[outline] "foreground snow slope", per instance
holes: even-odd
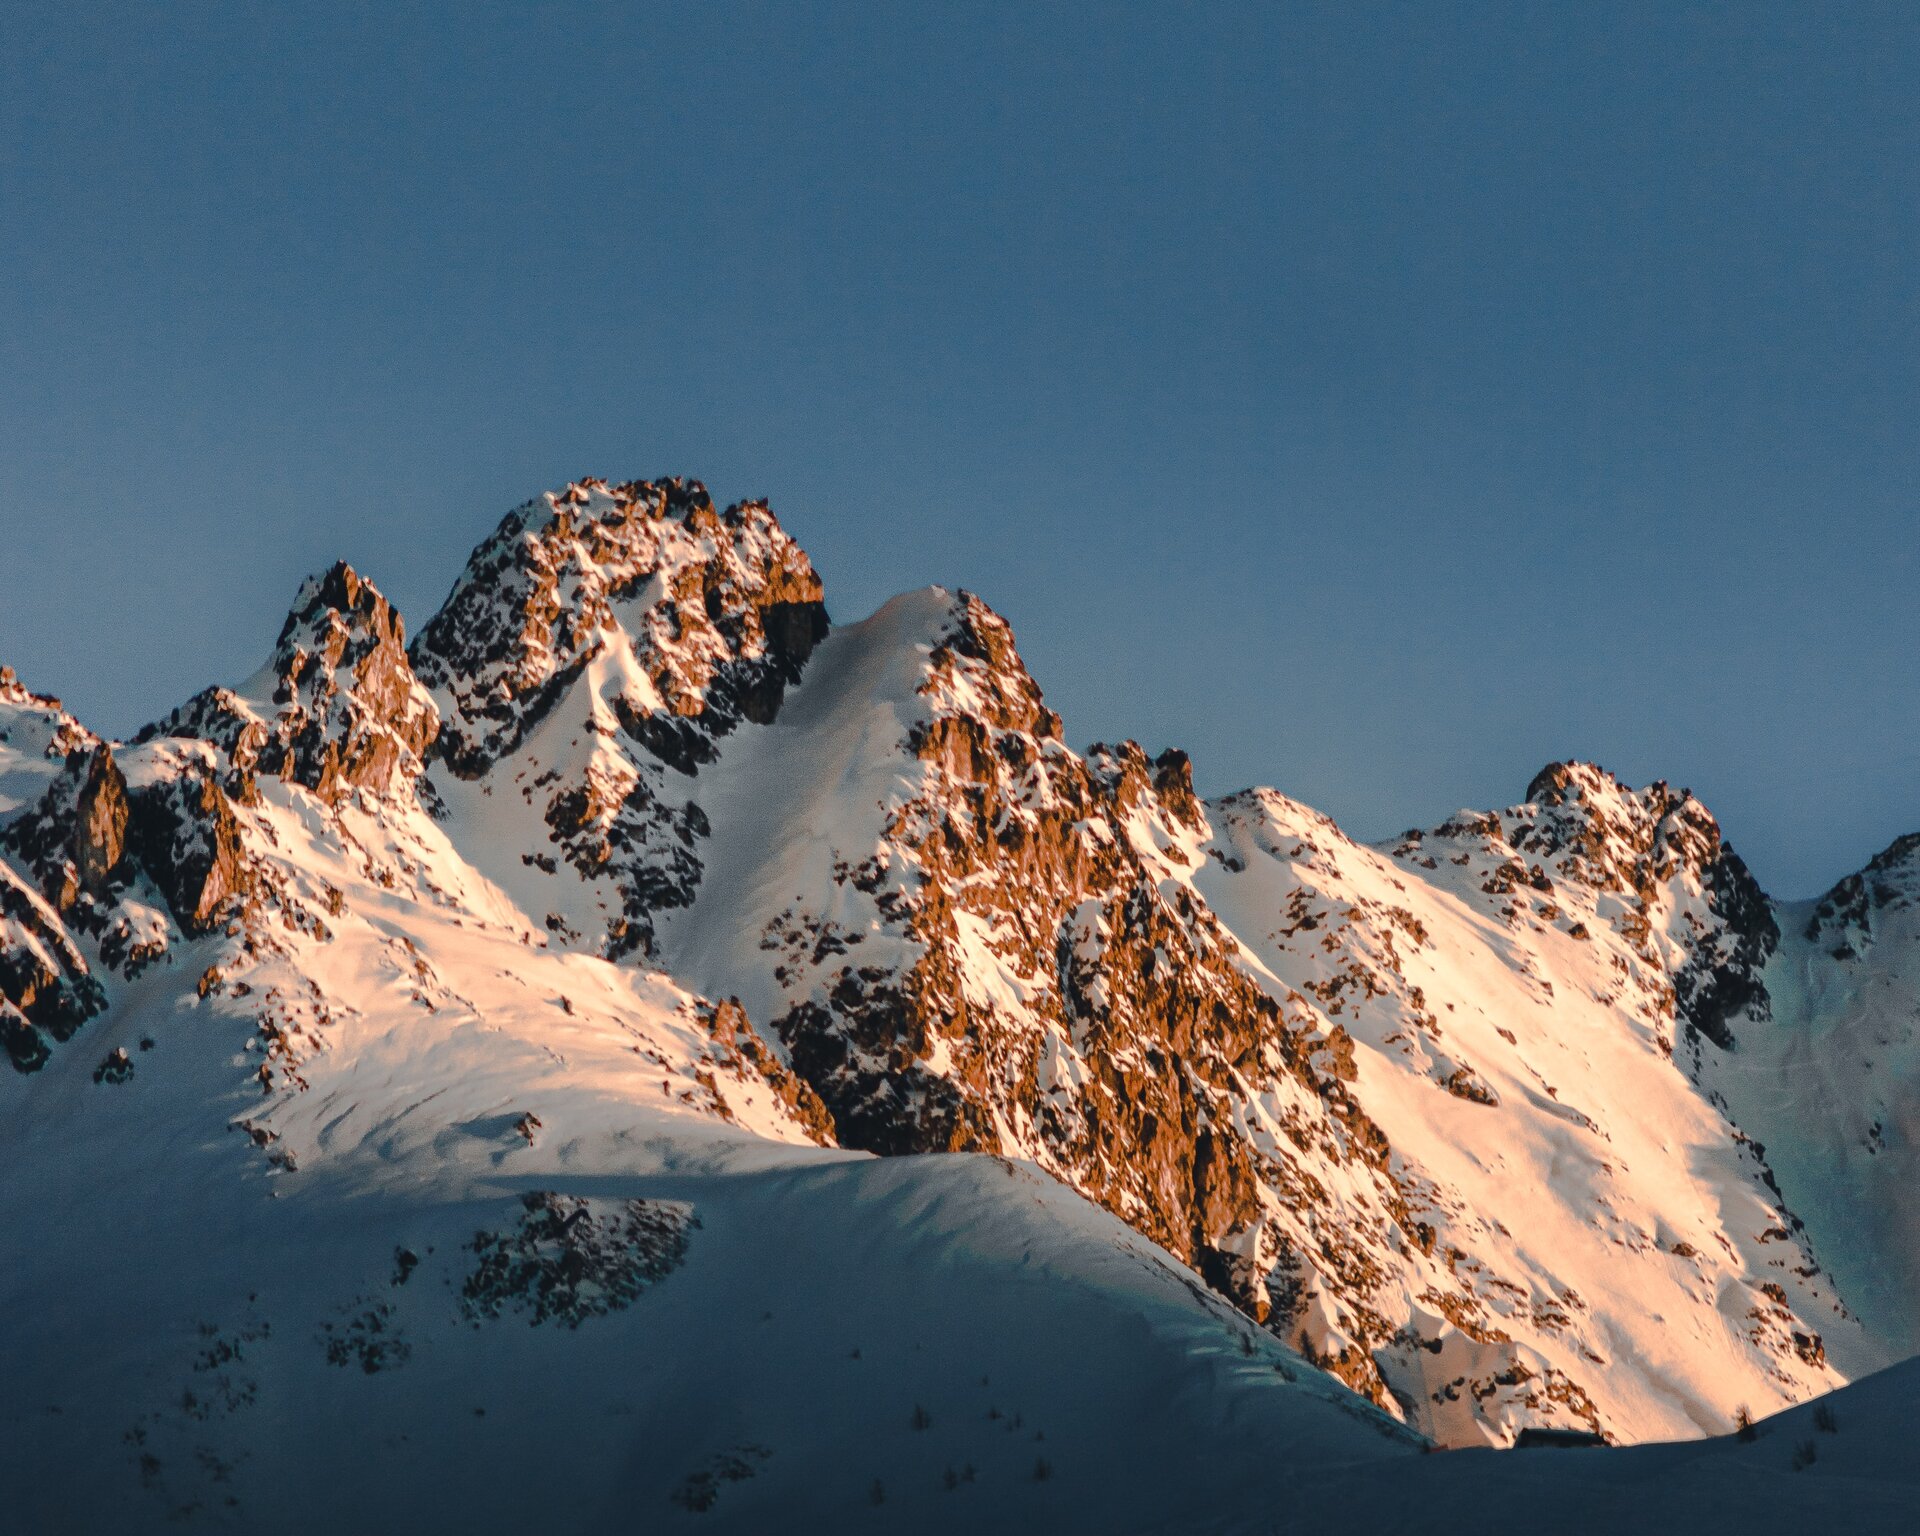
[[[1920,1398],[1920,1363],[1907,1362],[1757,1424],[1751,1437],[1599,1450],[1478,1451],[1344,1469],[1349,1475],[1311,1480],[1289,1504],[1289,1524],[1256,1512],[1234,1512],[1179,1528],[1220,1535],[1292,1529],[1391,1532],[1423,1529],[1453,1517],[1488,1536],[1529,1536],[1543,1530],[1585,1536],[1589,1533],[1685,1532],[1689,1536],[1802,1536],[1815,1532],[1898,1533],[1912,1531],[1920,1476],[1911,1454],[1913,1406]]]
[[[9,1145],[10,1168],[31,1172],[45,1199],[10,1223],[22,1257],[0,1282],[8,1317],[33,1319],[0,1345],[11,1518],[38,1532],[199,1528],[291,1531],[666,1528],[769,1530],[1048,1528],[1094,1532],[1165,1527],[1190,1503],[1190,1478],[1238,1508],[1270,1504],[1321,1463],[1406,1454],[1400,1431],[1275,1347],[1126,1229],[1034,1173],[989,1159],[779,1159],[708,1144],[691,1151],[639,1117],[622,1132],[543,1154],[471,1125],[456,1132],[458,1155],[353,1156],[269,1179],[232,1150],[90,1124],[86,1168],[47,1171]],[[619,1311],[535,1323],[532,1299],[475,1320],[461,1293],[478,1269],[474,1233],[514,1230],[530,1189],[587,1199],[590,1222],[633,1199],[690,1210],[684,1253]]]

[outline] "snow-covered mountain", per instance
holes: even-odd
[[[1517,803],[1368,847],[1272,789],[1200,800],[1184,753],[1070,746],[1002,620],[976,596],[929,587],[833,628],[820,576],[762,502],[717,509],[699,484],[581,482],[509,514],[414,641],[368,579],[341,565],[304,585],[264,667],[238,688],[211,687],[127,742],[108,742],[0,669],[0,1089],[3,1444],[62,1475],[38,1516],[50,1530],[187,1519],[320,1530],[380,1521],[592,1528],[605,1512],[826,1526],[1033,1522],[1102,1531],[1252,1522],[1308,1470],[1401,1464],[1378,1488],[1416,1486],[1418,1445],[1509,1446],[1524,1428],[1587,1429],[1621,1442],[1698,1438],[1805,1401],[1919,1349],[1920,843],[1904,840],[1815,905],[1770,902],[1690,793],[1623,785],[1590,763],[1549,764]]]

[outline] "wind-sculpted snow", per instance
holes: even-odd
[[[1509,1445],[1525,1427],[1595,1429],[1618,1441],[1704,1435],[1824,1392],[1920,1339],[1920,1049],[1920,857],[1905,839],[1816,905],[1769,903],[1697,799],[1659,784],[1634,791],[1588,763],[1550,764],[1516,807],[1466,812],[1370,849],[1271,789],[1202,801],[1185,754],[1124,743],[1075,752],[999,616],[974,595],[927,588],[829,634],[819,577],[762,502],[716,510],[699,484],[582,482],[516,510],[482,545],[411,649],[386,599],[345,565],[305,583],[264,668],[237,688],[210,688],[127,743],[108,743],[0,670],[0,1029],[10,1282],[40,1291],[161,1209],[194,1209],[217,1235],[181,1248],[148,1229],[141,1250],[198,1352],[130,1330],[115,1348],[174,1389],[59,1451],[163,1520],[289,1516],[306,1463],[255,1408],[290,1384],[350,1418],[379,1398],[498,1500],[467,1403],[522,1431],[544,1403],[605,1394],[607,1452],[658,1515],[742,1524],[803,1495],[832,1526],[909,1508],[927,1529],[1033,1519],[1059,1479],[1117,1475],[1129,1437],[1058,1383],[1005,1402],[987,1385],[1054,1347],[1015,1329],[969,1364],[946,1342],[920,1375],[907,1312],[1001,1328],[1017,1312],[1179,1381],[1195,1382],[1192,1340],[1228,1341],[1227,1434],[1188,1398],[1128,1410],[1209,1466],[1261,1424],[1298,1441],[1243,1486],[1267,1489],[1316,1444],[1356,1459],[1398,1453],[1394,1418],[1448,1445]],[[52,1386],[73,1373],[74,1334],[21,1339],[0,1374]],[[1020,1479],[963,1514],[967,1490],[1010,1475],[952,1415],[1022,1437]],[[822,1447],[853,1466],[891,1400],[907,1449],[829,1477]],[[903,1306],[881,1370],[862,1320],[891,1285]],[[271,1252],[271,1286],[209,1284],[235,1252]],[[742,1340],[735,1374],[712,1386],[699,1354],[722,1331]],[[740,1412],[770,1380],[831,1408]],[[789,1329],[778,1278],[798,1262],[813,1312]],[[53,1454],[17,1399],[7,1441]],[[606,1361],[555,1341],[575,1333],[623,1340]],[[63,1238],[45,1228],[50,1198],[85,1214]],[[757,1358],[746,1336],[761,1313],[783,1342]],[[1107,1493],[1074,1507],[1092,1531]]]

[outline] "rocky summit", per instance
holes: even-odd
[[[1920,839],[1906,837],[1814,904],[1769,899],[1699,799],[1571,761],[1541,768],[1518,800],[1368,846],[1272,788],[1203,799],[1186,753],[1125,742],[1075,749],[1001,617],[977,595],[928,587],[834,626],[821,576],[763,501],[718,507],[698,482],[585,480],[517,508],[486,537],[414,640],[367,574],[340,564],[303,584],[258,673],[202,692],[126,741],[108,741],[0,668],[0,1118],[6,1316],[0,1442],[37,1470],[26,1529],[52,1529],[45,1488],[64,1487],[83,1528],[451,1529],[450,1519],[596,1530],[594,1510],[750,1529],[907,1528],[1186,1529],[1153,1462],[1176,1456],[1250,1522],[1319,1468],[1418,1500],[1418,1449],[1507,1446],[1549,1430],[1620,1445],[1722,1436],[1920,1351]],[[1726,1452],[1761,1480],[1777,1471],[1746,1429]],[[408,1483],[413,1457],[430,1453],[460,1487]],[[1675,1475],[1658,1459],[1615,1463],[1643,1481]],[[334,1475],[348,1453],[377,1513]]]

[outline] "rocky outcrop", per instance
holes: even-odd
[[[1864,869],[1841,880],[1818,900],[1805,923],[1805,938],[1821,947],[1831,959],[1844,962],[1857,959],[1876,942],[1876,915],[1902,911],[1920,902],[1920,832],[1901,836],[1872,858]]]
[[[614,893],[601,932],[578,933],[556,922],[555,935],[618,956],[651,952],[658,913],[688,904],[702,876],[701,844],[710,831],[694,782],[724,737],[745,723],[770,723],[828,625],[820,583],[809,562],[760,501],[717,510],[698,481],[612,484],[589,479],[519,508],[476,550],[446,603],[413,643],[413,666],[439,702],[446,723],[437,754],[456,778],[519,797],[536,815],[553,850],[528,855],[538,869],[566,868]]]
[[[772,1051],[755,1030],[737,999],[731,998],[717,1004],[704,1004],[699,1011],[721,1064],[740,1077],[756,1075],[770,1088],[777,1102],[817,1146],[838,1145],[833,1117],[809,1083]]]
[[[93,748],[100,739],[64,709],[58,697],[34,693],[22,684],[12,666],[0,666],[0,745],[22,757],[64,759],[76,751]]]
[[[50,1055],[50,1043],[64,1042],[105,1006],[105,996],[78,947],[50,906],[4,863],[0,861],[0,1048],[16,1071],[31,1072],[43,1066]]]
[[[102,894],[123,868],[129,817],[127,784],[108,747],[103,745],[90,755],[85,779],[76,795],[73,846],[77,884],[90,893]]]
[[[45,895],[62,915],[72,915],[84,904],[91,909],[127,878],[126,854],[130,813],[127,783],[110,746],[102,743],[70,753],[62,770],[39,801],[0,835],[0,843],[32,871]]]
[[[1767,999],[1761,973],[1780,936],[1769,902],[1704,805],[1687,790],[1674,791],[1662,780],[1634,793],[1594,764],[1553,763],[1530,782],[1526,800],[1536,813],[1511,838],[1517,856],[1539,856],[1559,875],[1631,897],[1634,912],[1621,923],[1651,959],[1658,949],[1673,978],[1678,1014],[1685,1027],[1724,1049],[1734,1049],[1733,1020],[1751,1011],[1764,1015]]]
[[[272,697],[281,710],[259,760],[259,770],[299,782],[331,800],[354,788],[385,794],[415,776],[439,732],[438,712],[409,667],[403,622],[374,587],[342,562],[304,585],[278,639],[272,668],[278,680]]]
[[[827,625],[821,585],[803,551],[781,529],[763,502],[742,502],[718,512],[699,482],[676,479],[613,485],[589,478],[517,509],[474,553],[449,598],[413,644],[413,663],[423,682],[443,700],[448,721],[441,754],[456,774],[474,779],[523,742],[596,660],[630,660],[636,673],[608,698],[627,734],[656,759],[685,774],[713,758],[713,741],[743,721],[769,722]]]
[[[66,712],[57,699],[27,691],[9,667],[0,669],[0,812],[12,811],[0,817],[0,1047],[17,1071],[37,1070],[58,1046],[106,1006],[106,995],[84,945],[91,940],[97,960],[136,971],[153,952],[151,926],[118,900],[132,872],[125,854],[129,812],[126,783],[111,749]]]
[[[403,622],[375,587],[342,562],[302,585],[267,666],[244,692],[212,687],[139,734],[140,743],[166,736],[214,742],[226,758],[228,792],[246,799],[255,773],[302,785],[330,803],[358,790],[381,796],[411,789],[440,730],[438,709],[414,676],[407,657]]]
[[[217,931],[255,888],[255,869],[245,847],[232,803],[212,773],[205,771],[187,771],[146,786],[136,798],[132,842],[140,862],[166,900],[182,930],[191,937]]]
[[[99,743],[73,750],[39,799],[0,833],[0,854],[10,855],[27,873],[67,930],[90,944],[99,961],[111,971],[131,979],[166,952],[169,940],[166,919],[142,899],[139,869],[132,855],[137,812],[126,778],[110,745]]]

